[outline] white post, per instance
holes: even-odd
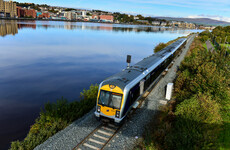
[[[166,94],[166,98],[167,100],[171,100],[173,89],[173,83],[168,83],[167,85]]]

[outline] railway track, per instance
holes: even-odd
[[[74,146],[73,150],[90,150],[88,149],[97,150],[101,150],[105,148],[105,147],[112,139],[127,120],[133,115],[136,110],[137,109],[133,109],[128,115],[126,120],[122,125],[118,126],[115,125],[110,123],[102,123],[95,129],[86,137],[75,147]],[[171,63],[167,69],[167,71],[164,71],[159,77],[156,82],[151,85],[149,89],[146,90],[146,91],[139,100],[138,103],[140,104],[135,108],[140,108],[145,99],[151,92],[156,86],[162,78],[166,75],[173,65],[173,63]],[[179,54],[176,58],[180,56],[181,53],[179,53]]]
[[[104,149],[104,148],[107,144],[114,136],[119,130],[122,127],[120,126],[115,126],[114,124],[108,123],[102,123],[93,131],[85,138],[75,147],[74,146],[73,150],[90,150],[88,149],[96,150],[100,150]]]
[[[115,125],[111,123],[102,123],[95,129],[86,137],[76,146],[72,149],[75,150],[103,150],[105,147],[112,139],[123,125],[125,122],[122,125],[118,126]],[[143,94],[143,95],[141,99],[138,101],[139,103],[138,107],[136,108],[140,108],[142,104],[145,99],[151,92],[158,83],[158,82],[154,84]],[[130,118],[133,113],[134,115],[134,113],[136,109],[133,110],[132,110],[128,116],[126,121]],[[161,80],[162,76],[159,77],[158,81]]]

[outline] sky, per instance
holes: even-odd
[[[59,6],[75,8],[96,9],[114,12],[119,12],[133,14],[141,14],[147,16],[155,16],[178,17],[201,18],[209,18],[224,21],[230,22],[230,0],[15,0],[21,2],[30,2],[38,4],[46,4],[54,6]]]

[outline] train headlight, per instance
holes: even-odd
[[[101,108],[100,106],[97,106],[97,112],[101,113],[100,112]]]
[[[116,111],[116,116],[114,117],[119,118],[120,114],[120,111]]]

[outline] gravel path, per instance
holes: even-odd
[[[144,128],[149,121],[153,118],[155,113],[158,109],[159,105],[161,105],[165,102],[164,99],[165,95],[164,93],[166,84],[173,81],[176,76],[176,72],[177,68],[180,64],[187,52],[195,36],[194,34],[188,41],[185,48],[180,56],[176,60],[174,64],[167,74],[162,78],[143,103],[141,108],[137,109],[130,119],[126,122],[120,130],[108,144],[104,149],[133,149],[136,144],[137,140],[143,135]],[[42,144],[36,147],[35,150],[71,150],[87,136],[91,132],[100,124],[95,118],[93,113],[95,108],[87,114],[82,118],[74,122],[69,126],[63,130],[51,137],[46,141]]]

